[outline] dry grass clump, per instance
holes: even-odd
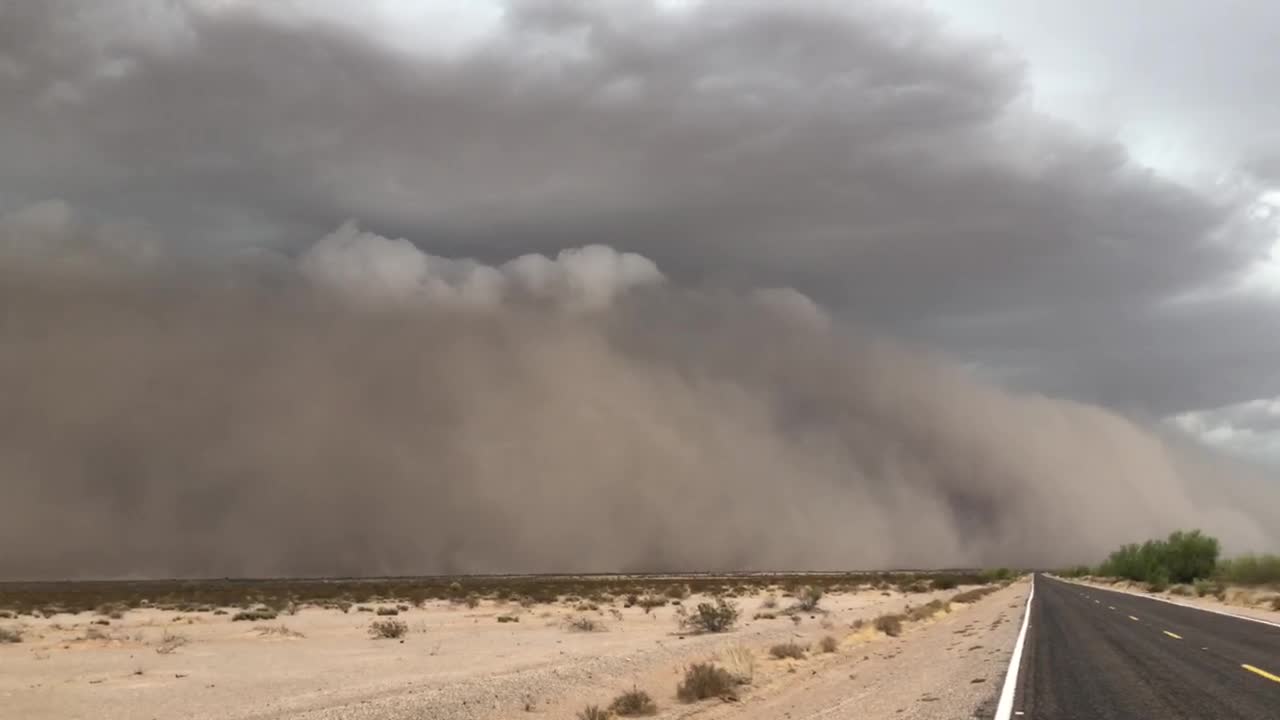
[[[611,712],[596,705],[589,705],[577,713],[577,720],[608,720],[611,716]]]
[[[658,706],[648,693],[634,688],[616,697],[609,706],[609,711],[618,716],[625,717],[655,715],[658,711]]]
[[[161,640],[155,650],[159,654],[166,655],[171,654],[179,648],[186,645],[190,642],[187,637],[179,634],[175,634],[165,631]]]
[[[604,630],[603,625],[597,621],[586,617],[574,617],[567,620],[566,625],[569,630],[580,632],[595,632]]]
[[[902,631],[902,616],[897,614],[885,614],[876,618],[874,625],[877,630],[891,637],[897,637],[901,635]]]
[[[760,607],[761,609],[770,610],[778,608],[778,599],[775,594],[770,594],[761,600]]]
[[[124,614],[129,608],[127,606],[117,603],[104,603],[95,608],[95,612],[100,615],[105,616],[111,619],[122,619]]]
[[[712,663],[696,663],[687,667],[683,681],[677,686],[677,698],[683,702],[688,703],[710,698],[736,698],[736,682],[733,676],[726,670]]]
[[[497,623],[513,623],[511,622],[519,623],[519,617],[514,615],[501,615],[497,617]]]
[[[704,602],[699,604],[692,613],[685,612],[684,607],[679,608],[681,613],[679,620],[681,627],[690,632],[705,633],[721,633],[732,629],[739,619],[739,611],[737,607],[723,598],[717,598],[715,603]]]
[[[289,638],[305,638],[304,634],[298,631],[293,630],[283,623],[276,625],[255,626],[254,630],[261,636],[269,636],[274,635]]]
[[[685,600],[691,595],[691,591],[688,585],[684,584],[670,585],[664,593],[667,598],[674,600]]]
[[[369,632],[370,636],[376,639],[395,639],[404,637],[408,632],[408,628],[407,624],[399,620],[374,620],[369,627]]]
[[[828,635],[822,638],[819,644],[821,651],[825,653],[834,653],[838,648],[838,642],[835,637]]]
[[[12,644],[21,643],[23,638],[22,630],[0,627],[0,644]]]
[[[395,607],[380,607],[376,609],[376,615],[381,616],[397,616],[399,613],[399,609]]]
[[[735,644],[720,650],[719,657],[724,667],[737,684],[749,684],[753,682],[756,663],[755,654],[750,648],[742,644]]]
[[[809,612],[817,610],[820,601],[824,594],[823,588],[815,586],[806,586],[800,590],[797,596],[797,601],[795,608],[800,611]]]
[[[956,594],[950,600],[951,602],[969,604],[973,603],[999,589],[999,586],[993,585],[973,589]]]
[[[807,651],[807,647],[794,642],[789,642],[774,645],[770,649],[771,656],[777,659],[803,659]]]
[[[945,601],[935,599],[926,604],[906,610],[906,620],[913,622],[917,622],[930,619],[936,615],[948,611],[950,603]]]
[[[232,621],[264,621],[277,619],[278,614],[276,611],[268,608],[258,608],[251,610],[247,610],[241,611],[232,616]]]

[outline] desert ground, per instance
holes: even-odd
[[[1022,615],[1029,583],[1026,578],[983,583],[972,577],[882,576],[856,580],[827,577],[608,579],[583,580],[540,588],[526,583],[511,591],[493,584],[473,589],[456,582],[441,592],[363,591],[364,600],[265,597],[227,606],[189,602],[172,593],[164,602],[147,599],[147,587],[75,595],[30,588],[0,590],[0,627],[16,642],[0,643],[0,716],[31,719],[216,718],[222,719],[425,718],[444,720],[575,718],[591,704],[607,709],[616,696],[633,689],[648,693],[659,717],[742,718],[949,718],[990,716]],[[705,662],[727,671],[733,682],[703,700],[677,697],[688,668]],[[738,614],[731,630],[702,632],[688,621],[703,603],[716,615],[720,598]],[[118,597],[88,609],[100,597]],[[380,637],[375,622],[392,636]]]

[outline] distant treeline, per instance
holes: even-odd
[[[1115,551],[1098,567],[1078,566],[1060,572],[1066,577],[1096,576],[1120,578],[1150,584],[1155,589],[1165,587],[1172,583],[1185,584],[1209,581],[1243,585],[1280,584],[1280,555],[1266,554],[1262,555],[1250,554],[1228,559],[1220,559],[1220,542],[1198,530],[1172,532],[1166,539],[1124,545]]]

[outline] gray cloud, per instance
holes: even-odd
[[[594,518],[622,515],[619,497],[672,514],[672,540],[688,541],[666,482],[722,479],[693,493],[691,508],[742,487],[744,519],[779,500],[772,476],[794,476],[799,502],[786,532],[835,516],[808,504],[833,485],[866,530],[848,536],[864,546],[888,532],[896,549],[865,549],[864,562],[916,563],[973,534],[947,561],[1074,558],[1135,532],[1193,519],[1231,529],[1242,546],[1270,543],[1246,501],[1205,507],[1194,478],[1224,484],[1237,470],[1193,470],[1159,439],[1109,411],[978,387],[900,349],[878,354],[834,338],[853,325],[962,362],[1014,389],[1058,395],[1151,419],[1280,395],[1280,343],[1262,331],[1279,310],[1275,296],[1233,289],[1276,241],[1276,221],[1254,214],[1255,187],[1188,188],[1134,164],[1124,146],[1086,135],[1034,110],[1017,49],[948,32],[931,15],[872,2],[707,2],[673,13],[643,2],[512,1],[494,31],[449,54],[417,53],[352,26],[233,4],[53,1],[0,6],[0,268],[28,281],[9,297],[30,306],[11,334],[71,308],[85,319],[8,366],[8,383],[45,376],[26,398],[28,455],[10,448],[3,460],[43,470],[52,454],[33,427],[62,431],[69,418],[91,418],[39,502],[53,503],[93,485],[83,468],[120,467],[99,500],[119,511],[93,521],[89,505],[76,506],[99,541],[154,504],[176,503],[197,527],[189,566],[162,554],[132,567],[150,572],[309,571],[319,561],[287,551],[250,568],[218,554],[214,537],[241,525],[265,543],[318,542],[325,499],[356,494],[341,475],[371,477],[396,506],[383,534],[353,520],[347,541],[375,546],[381,569],[409,568],[425,546],[439,550],[425,569],[498,569],[497,552],[522,534],[581,541],[549,520],[553,506],[474,548],[446,534],[396,547],[426,505],[454,503],[487,529],[512,512],[496,501],[515,466],[535,468],[529,484]],[[1095,536],[1074,546],[1065,528],[1050,533],[1062,556],[1030,541],[1028,525],[973,531],[1011,513],[1049,514],[1059,507],[1063,523],[1103,514]],[[266,517],[315,477],[314,525],[273,536]],[[309,286],[451,302],[420,317],[412,302],[355,311]],[[608,547],[582,565],[670,563],[675,544],[653,541],[651,553]],[[930,522],[920,543],[895,535],[858,502],[898,520],[918,501]],[[187,401],[151,417],[114,389],[153,385]],[[797,535],[758,556],[758,562],[818,564],[833,556],[802,547]],[[318,398],[316,427],[292,428],[296,416],[258,403],[279,382],[282,408]],[[588,477],[628,477],[658,487],[652,494],[591,491]],[[796,356],[773,354],[779,323],[804,328]],[[258,434],[219,438],[228,463],[194,461],[227,426]],[[723,527],[725,541],[697,560],[732,566],[735,528]],[[577,398],[576,375],[607,399],[560,406],[552,398]],[[137,418],[97,441],[89,430],[110,414]],[[520,426],[545,431],[546,454],[520,447]],[[147,280],[96,278],[105,266],[139,267]],[[1134,476],[1116,501],[1092,478]],[[473,481],[413,484],[421,467]],[[125,544],[133,552],[165,534],[155,525]],[[195,467],[191,486],[165,484],[187,461]],[[214,327],[169,341],[156,328]],[[93,356],[118,358],[100,373],[75,363]],[[529,555],[528,566],[563,565],[563,554]],[[562,304],[607,310],[564,321]],[[973,417],[990,417],[989,434],[964,435]],[[62,405],[61,387],[76,387],[87,405]],[[334,447],[327,466],[293,457]],[[569,452],[584,436],[599,440],[585,458]],[[1043,452],[1024,432],[1048,426]],[[387,360],[363,356],[363,346],[386,348]],[[457,376],[456,388],[430,386],[432,379]],[[399,367],[392,357],[415,357],[424,367]],[[747,466],[728,448],[753,447]],[[197,277],[192,296],[171,288]],[[172,449],[146,458],[158,437]]]
[[[526,2],[511,6],[497,31],[466,52],[430,58],[391,50],[355,29],[319,21],[280,22],[241,6],[170,13],[150,31],[91,33],[65,2],[10,5],[5,24],[15,35],[0,130],[7,174],[28,202],[58,197],[102,211],[145,217],[178,243],[205,253],[259,244],[294,251],[351,216],[386,236],[412,236],[434,254],[490,260],[602,242],[644,254],[680,278],[800,287],[846,318],[1009,369],[1028,356],[1086,353],[1066,376],[1053,367],[1024,368],[1031,386],[1093,397],[1113,396],[1114,369],[1148,364],[1144,347],[1193,323],[1160,309],[1168,297],[1236,282],[1274,241],[1274,224],[1245,221],[1245,196],[1208,196],[1161,179],[1130,163],[1123,148],[1067,130],[1025,106],[1023,66],[1002,46],[948,35],[928,15],[866,3],[707,3],[673,14],[642,3]],[[1124,407],[1154,414],[1191,408],[1209,357],[1170,367],[1159,392],[1125,382]],[[998,332],[1002,356],[944,342],[976,324]],[[97,11],[92,29],[124,27],[147,3]],[[1262,394],[1280,391],[1273,377],[1251,376]],[[1241,353],[1270,352],[1256,337]],[[1217,323],[1192,326],[1197,334],[1223,331]]]

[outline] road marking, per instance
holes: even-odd
[[[1176,639],[1181,640],[1183,639],[1181,636],[1166,630],[1163,631],[1163,633],[1170,637]]]
[[[1132,615],[1127,616],[1132,620],[1135,621],[1140,621],[1139,618]]]
[[[1117,609],[1113,606],[1108,606],[1108,609],[1114,611]]]
[[[1095,604],[1100,604],[1100,600],[1094,599]]]
[[[1019,669],[1025,642],[1035,590],[1035,574],[1032,574],[1031,586],[1026,605],[1023,621],[1011,658],[993,720],[1010,720],[1013,713],[1013,704]]]
[[[1242,664],[1242,668],[1248,671],[1278,683],[1280,683],[1280,676],[1275,675],[1248,664]]]
[[[1139,598],[1161,602],[1187,608],[1208,612],[1275,627],[1280,628],[1280,623],[1257,618],[1176,601],[1170,599],[1112,588],[1106,588],[1111,592],[1124,594]],[[1057,577],[1053,579],[1083,587],[1089,587],[1082,583]]]

